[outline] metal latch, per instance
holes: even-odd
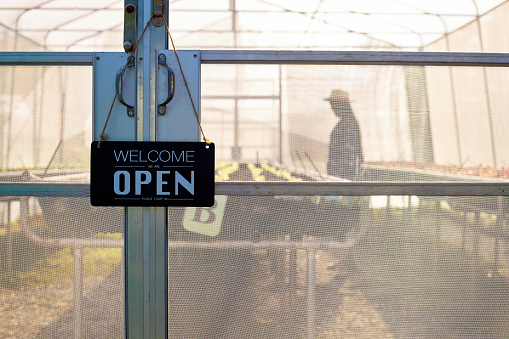
[[[138,0],[125,0],[124,13],[124,38],[123,47],[126,52],[131,52],[136,44],[136,39],[137,17],[137,12]]]
[[[163,26],[164,25],[164,21],[163,16],[164,15],[163,0],[153,0],[153,16],[151,21],[154,26],[159,27]]]

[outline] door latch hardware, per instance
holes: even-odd
[[[137,15],[138,0],[125,0],[124,13],[124,39],[123,45],[125,52],[131,52],[133,49],[136,42]]]
[[[168,104],[172,99],[174,95],[175,83],[175,76],[172,67],[167,64],[166,61],[166,56],[163,54],[159,54],[158,59],[158,63],[159,65],[163,65],[167,68],[168,82],[167,96],[165,100],[160,104],[158,104],[157,113],[160,115],[165,115],[166,113],[166,104]]]
[[[163,0],[153,0],[153,16],[151,20],[152,24],[157,27],[160,27],[164,25],[164,21],[163,17],[164,13],[163,4]]]
[[[127,107],[127,114],[130,118],[135,116],[135,107],[126,103],[124,100],[123,95],[123,78],[127,67],[133,67],[135,64],[134,59],[135,58],[131,55],[128,60],[127,63],[118,70],[116,76],[116,94],[118,99],[120,103]]]

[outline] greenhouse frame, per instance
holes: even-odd
[[[324,0],[302,1],[246,0],[93,0],[80,3],[69,0],[25,0],[0,4],[0,177],[0,338],[506,338],[509,334],[509,141],[508,130],[509,84],[509,0],[412,1],[408,0]],[[153,165],[143,164],[142,155],[131,148],[130,159],[142,166],[123,166],[113,183],[97,183],[97,151],[103,141],[107,145],[198,145],[215,150],[213,206],[168,202],[168,206],[141,202],[154,199],[146,194]],[[157,196],[185,191],[194,196],[195,176],[183,178],[176,166],[157,175]],[[91,204],[91,194],[127,195],[131,186],[141,197],[135,203]],[[174,187],[161,177],[176,172]],[[151,160],[147,160],[163,168],[168,159]],[[99,171],[110,171],[101,161]]]

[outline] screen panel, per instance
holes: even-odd
[[[264,163],[299,173],[309,174],[304,180],[331,180],[330,176],[351,180],[384,181],[463,181],[504,180],[508,176],[506,172],[509,143],[504,131],[507,124],[504,108],[508,103],[501,90],[509,77],[505,68],[415,66],[373,66],[361,65],[339,66],[299,65],[203,65],[202,84],[203,125],[209,139],[217,142],[216,160],[258,164]],[[331,169],[331,162],[353,162],[352,157],[361,158],[361,170],[354,176]],[[344,98],[347,114],[332,108],[332,98],[341,94]],[[249,181],[253,180],[248,172],[247,177],[234,179]]]
[[[412,196],[350,197],[334,196],[298,197],[286,196],[265,197],[219,196],[215,207],[208,209],[169,209],[169,328],[171,336],[283,337],[289,333],[309,337],[337,337],[349,332],[370,337],[414,337],[454,335],[480,337],[504,337],[507,306],[503,299],[507,283],[506,250],[506,197],[443,197],[427,198]],[[204,66],[203,115],[205,132],[222,148],[216,160],[216,181],[406,181],[505,182],[505,97],[500,89],[507,80],[505,69],[451,67],[347,66]],[[7,306],[28,296],[11,292],[26,287],[32,294],[46,273],[43,268],[17,272],[14,243],[48,241],[52,249],[34,256],[42,259],[30,265],[57,266],[65,276],[54,275],[72,292],[72,306],[81,305],[72,315],[58,315],[50,321],[39,320],[30,331],[38,331],[40,337],[68,336],[78,332],[123,336],[123,318],[117,317],[96,326],[102,315],[89,313],[102,302],[123,310],[123,269],[110,270],[121,261],[123,212],[91,209],[86,198],[42,197],[26,202],[5,196],[2,205],[5,283]],[[65,98],[71,93],[61,88],[60,111],[55,114],[53,98],[48,107],[26,97],[36,97],[47,86],[23,87],[13,83],[5,88],[7,104],[15,107],[2,116],[2,181],[38,182],[45,178],[61,182],[87,182],[86,158],[88,151],[85,134],[86,109],[72,117]],[[346,98],[360,126],[363,157],[361,177],[344,177],[328,172],[332,132],[339,119],[331,106],[332,98]],[[93,260],[94,249],[111,246],[109,240],[115,240],[112,253],[104,253],[107,268],[96,278],[106,284],[91,294],[86,290],[87,260]],[[50,229],[38,237],[25,232],[32,224],[30,211],[39,211],[41,224]],[[27,103],[56,118],[55,127],[40,117],[30,119]],[[26,330],[15,321],[4,328],[8,334]],[[84,290],[84,298],[76,302],[75,289]],[[226,77],[224,87],[219,87],[216,74]],[[81,279],[73,272],[83,272],[84,285],[75,285]],[[44,289],[53,300],[61,295]],[[19,241],[13,234],[23,231]],[[21,253],[33,253],[25,247]]]
[[[87,182],[90,160],[90,149],[92,121],[92,67],[38,66],[1,66],[0,71],[0,94],[2,98],[0,108],[0,165],[2,172],[0,181],[30,181],[46,179],[55,181],[54,175],[60,176],[57,181]]]
[[[345,197],[265,197],[221,196],[213,209],[170,209],[169,217],[169,337],[289,338],[380,338],[479,337],[502,338],[507,336],[506,320],[509,313],[509,305],[505,297],[509,287],[506,207],[507,197],[446,197],[378,196],[349,199]],[[202,232],[206,227],[218,227],[220,232],[209,234]],[[190,225],[193,221],[202,224],[201,228]]]
[[[124,338],[124,285],[123,250],[124,212],[122,208],[105,208],[91,207],[89,198],[51,197],[3,197],[0,202],[0,338],[39,338],[96,337]]]

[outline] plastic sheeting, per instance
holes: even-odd
[[[488,13],[506,1],[500,0],[456,0],[452,1],[368,0],[357,1],[339,0],[288,1],[258,0],[240,1],[234,0],[210,1],[200,0],[170,0],[169,22],[179,48],[239,48],[312,49],[403,49],[416,50],[424,47]],[[5,1],[0,4],[0,32],[4,32],[3,50],[99,51],[122,51],[123,1],[89,1],[80,3],[70,0],[25,0],[16,2]],[[501,46],[493,46],[495,50]]]

